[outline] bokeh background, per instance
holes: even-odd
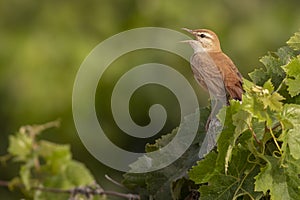
[[[148,26],[155,27],[163,27],[181,31],[180,27],[195,28],[208,28],[213,30],[219,35],[223,49],[233,60],[246,79],[249,72],[260,66],[259,59],[268,51],[275,51],[278,47],[283,46],[290,36],[300,28],[300,0],[281,1],[277,0],[240,0],[206,1],[202,0],[174,1],[150,0],[105,0],[67,1],[0,0],[0,7],[0,155],[7,153],[8,139],[9,134],[16,132],[21,125],[42,123],[60,118],[62,122],[60,129],[52,129],[44,133],[42,137],[58,143],[70,143],[74,158],[85,163],[100,183],[107,189],[114,189],[113,185],[104,180],[103,174],[108,174],[117,180],[121,180],[121,174],[104,166],[90,155],[81,143],[77,134],[72,117],[72,89],[76,74],[82,61],[97,44],[115,34],[129,29]],[[193,79],[188,63],[169,53],[149,50],[132,52],[118,59],[107,72],[97,92],[97,98],[108,98],[102,105],[95,103],[99,113],[99,120],[111,134],[110,138],[118,145],[130,149],[141,150],[145,143],[118,136],[119,129],[115,127],[109,108],[110,93],[116,80],[131,67],[136,65],[155,61],[173,66],[187,77],[197,91],[197,85]],[[141,125],[148,124],[147,109],[151,104],[159,102],[165,105],[170,118],[161,133],[167,133],[179,124],[178,105],[173,95],[164,88],[157,86],[149,87],[145,86],[144,91],[137,91],[131,103],[132,113],[133,118]],[[0,166],[0,180],[9,180],[15,174],[18,166]],[[16,192],[11,192],[4,188],[0,188],[1,199],[18,199],[22,196]],[[159,136],[150,138],[150,142]]]

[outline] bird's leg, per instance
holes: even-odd
[[[217,104],[217,99],[211,99],[211,111],[206,123],[205,128],[206,132],[208,131],[210,123],[213,117],[215,117],[218,111],[216,110],[218,105]]]
[[[211,111],[206,123],[205,129],[207,130],[205,131],[208,131],[210,124],[212,120],[217,118],[217,115],[222,107],[225,105],[227,105],[224,99],[223,101],[223,98],[217,99],[219,98],[215,98],[211,100],[212,104],[211,102]]]
[[[211,114],[212,114],[211,112],[207,120],[205,127],[205,131],[207,132],[208,131],[211,120]]]

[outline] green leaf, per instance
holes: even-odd
[[[188,173],[189,178],[195,182],[197,184],[207,183],[211,178],[214,174],[215,167],[216,163],[217,155],[214,151],[212,152],[211,152],[202,160],[197,162],[197,165],[192,167],[192,168]]]
[[[267,164],[255,178],[256,179],[255,186],[255,191],[261,191],[265,194],[269,191],[270,191],[271,199],[274,200],[291,199],[299,199],[300,195],[300,191],[299,187],[300,183],[300,180],[298,176],[290,176],[289,172],[290,168],[285,168],[280,165],[280,163],[279,159],[269,156],[265,158],[267,158]]]
[[[289,94],[293,97],[299,94],[300,93],[300,89],[299,85],[300,81],[300,58],[294,58],[291,62],[286,65],[282,67],[287,74],[288,78],[287,77],[286,83],[288,87]]]
[[[287,74],[288,76],[295,77],[299,76],[300,72],[300,59],[298,58],[294,58],[294,59],[290,61],[287,65],[282,66],[282,67]]]
[[[259,60],[264,64],[265,68],[255,69],[253,72],[249,73],[250,78],[251,78],[254,83],[261,86],[267,81],[268,81],[270,78],[276,89],[280,85],[285,76],[285,74],[281,66],[286,65],[295,55],[295,53],[288,47],[283,47],[279,49],[278,50],[278,51],[274,53],[270,53]]]
[[[265,135],[265,123],[260,121],[256,118],[252,118],[252,126],[253,130],[256,135],[256,136],[259,141],[262,140]]]
[[[231,100],[230,102],[230,106],[226,107],[223,107],[220,111],[218,115],[218,117],[221,121],[221,123],[224,123],[224,127],[221,133],[220,134],[217,142],[218,156],[216,165],[219,171],[220,170],[221,171],[226,170],[227,163],[229,160],[225,158],[230,158],[231,154],[230,152],[236,140],[240,134],[241,133],[235,133],[235,127],[233,123],[233,115],[239,111],[241,107],[241,105],[239,101]],[[223,115],[226,115],[225,119],[224,119]]]
[[[265,66],[267,70],[268,78],[269,80],[271,77],[272,82],[275,86],[277,88],[282,81],[285,76],[285,74],[281,67],[281,66],[285,64],[278,56],[276,53],[272,55],[270,52],[269,55],[262,57],[260,60]]]
[[[28,134],[18,132],[14,135],[10,135],[9,138],[9,143],[8,152],[17,158],[16,159],[16,160],[21,161],[26,161],[27,158],[33,155],[31,155],[33,143],[33,142],[32,138],[27,135]]]
[[[270,77],[266,71],[262,68],[258,68],[260,69],[255,69],[254,71],[249,73],[249,77],[250,77],[252,81],[258,85],[261,85],[269,79]]]
[[[168,134],[164,135],[160,138],[156,140],[154,144],[146,144],[145,149],[146,153],[156,151],[165,146],[173,139],[176,134],[178,130],[178,128],[177,128],[173,130],[172,131],[172,132]]]
[[[265,108],[269,107],[271,110],[276,111],[281,111],[282,109],[282,103],[281,101],[285,99],[285,98],[280,95],[279,93],[275,92],[270,95],[267,95],[259,99],[263,102],[264,106],[264,108]]]
[[[298,77],[297,80],[292,79],[288,79],[286,80],[286,84],[287,84],[289,88],[288,87],[289,94],[293,97],[299,94],[300,93],[299,80],[300,80]]]
[[[288,45],[295,50],[300,50],[300,31],[298,32],[296,32],[287,42]]]
[[[46,163],[43,167],[46,170],[54,174],[60,173],[61,171],[65,170],[66,166],[71,160],[72,155],[70,151],[70,147],[71,146],[67,145],[58,144],[46,141],[40,141],[39,144],[40,148],[39,149],[39,156],[40,156],[44,159]]]
[[[192,181],[187,179],[188,178],[183,177],[173,182],[171,186],[172,192],[172,198],[173,200],[188,199],[189,196],[193,195],[192,193],[194,192],[195,188],[198,188]]]
[[[71,154],[70,150],[69,145],[61,145],[45,141],[40,142],[41,145],[40,154],[46,162],[43,166],[42,164],[39,174],[43,177],[39,180],[43,187],[57,188],[62,189],[72,189],[76,187],[83,186],[91,185],[94,183],[94,179],[91,173],[85,166],[85,165],[77,161],[71,159]],[[55,199],[59,200],[68,199],[69,195],[60,195],[53,193],[47,193],[35,191],[35,198],[40,199]]]
[[[270,79],[264,83],[263,88],[268,90],[270,94],[271,93],[274,91],[274,87],[271,81],[271,79]]]
[[[243,97],[243,102],[242,106],[244,110],[249,112],[252,116],[256,118],[260,121],[264,121],[267,123],[267,127],[272,127],[272,126],[276,121],[276,114],[272,111],[280,111],[282,108],[282,103],[281,101],[285,98],[280,95],[280,94],[276,92],[272,92],[273,88],[273,85],[269,79],[265,84],[264,82],[264,87],[261,87],[256,85],[249,81],[245,81],[245,85],[244,88],[246,92]]]
[[[236,127],[235,129],[235,133],[239,134],[244,132],[246,130],[251,126],[252,116],[249,112],[242,110],[240,110],[240,111],[232,116],[233,122],[233,123]]]
[[[261,196],[261,192],[255,192],[253,187],[254,183],[254,177],[257,173],[259,168],[256,164],[247,162],[247,158],[250,152],[242,147],[237,147],[233,149],[232,158],[229,164],[228,172],[227,174],[221,173],[217,173],[211,177],[209,181],[208,180],[208,185],[204,185],[200,186],[200,199],[206,200],[219,199],[236,199],[241,196],[247,197],[251,199],[257,198]]]
[[[86,167],[85,165],[77,161],[73,160],[71,161],[70,161],[66,167],[65,172],[66,180],[67,178],[74,187],[82,186],[91,185],[94,183],[94,179],[91,173]]]
[[[300,121],[299,123],[300,115],[300,105],[292,104],[286,104],[283,109],[282,114],[281,113],[282,118],[281,120],[284,125],[284,129],[283,133],[279,139],[283,142],[283,151],[286,152],[286,150],[287,146],[288,146],[290,150],[290,154],[296,159],[300,159]]]
[[[27,164],[21,166],[20,172],[20,176],[22,183],[23,184],[24,184],[26,190],[29,190],[31,187],[31,168],[33,167],[33,163],[32,162],[28,162]]]

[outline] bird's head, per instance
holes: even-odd
[[[185,28],[181,28],[184,30],[190,33],[195,36],[195,41],[198,41],[201,45],[204,51],[211,52],[216,52],[221,51],[220,43],[218,37],[213,31],[206,29],[200,29],[192,30]],[[197,44],[197,42],[192,42],[193,44],[192,46],[194,49],[193,45]],[[191,40],[189,43],[191,44]]]

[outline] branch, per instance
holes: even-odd
[[[125,188],[125,186],[113,179],[106,174],[105,173],[105,178],[110,181],[116,185],[120,187]]]
[[[81,194],[87,197],[90,197],[94,195],[104,195],[111,196],[120,197],[131,200],[140,200],[140,196],[136,194],[125,193],[121,193],[113,191],[106,191],[101,188],[100,185],[96,184],[94,186],[76,187],[72,189],[61,189],[57,188],[39,187],[33,187],[30,189],[44,191],[44,192],[59,193],[66,193],[71,195],[71,197],[75,197],[76,195]],[[9,187],[10,183],[11,182],[0,180],[0,186]],[[22,185],[18,185],[19,188],[24,188],[24,186]]]

